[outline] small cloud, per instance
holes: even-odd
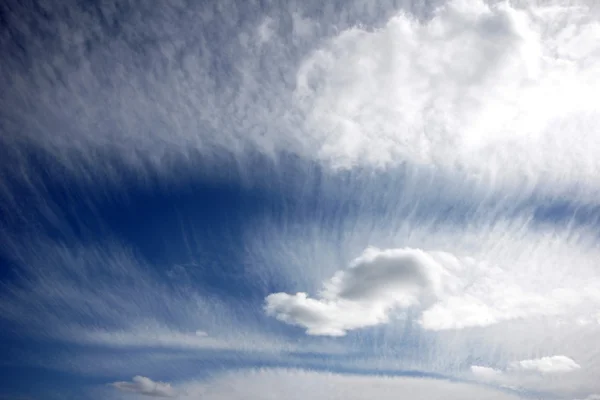
[[[473,365],[471,368],[471,372],[478,378],[482,380],[489,381],[493,381],[497,380],[503,376],[503,372],[500,370],[488,367]]]
[[[530,359],[518,361],[510,363],[506,369],[502,370],[489,367],[479,366],[475,365],[471,366],[471,372],[476,378],[482,381],[497,383],[514,381],[520,379],[523,375],[527,375],[532,373],[545,375],[548,374],[556,374],[572,372],[581,368],[574,360],[566,356],[560,355],[545,357],[537,359]],[[596,400],[592,396],[590,399]]]
[[[160,397],[171,398],[177,396],[177,391],[168,383],[154,381],[149,378],[141,376],[135,376],[130,383],[124,381],[111,383],[110,385],[121,391],[140,394],[153,397]]]
[[[515,371],[538,372],[543,374],[562,373],[571,372],[579,369],[582,367],[569,357],[561,355],[555,355],[557,356],[544,357],[537,359],[532,359],[515,362],[510,365],[510,369]]]
[[[275,33],[275,29],[273,25],[274,21],[268,17],[259,25],[257,32],[260,44],[265,43],[269,41]]]
[[[207,332],[200,330],[198,330],[195,332],[196,336],[201,337],[207,337],[209,336]]]

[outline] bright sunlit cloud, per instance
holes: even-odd
[[[595,99],[598,90],[600,27],[596,12],[584,6],[536,6],[516,7],[507,2],[488,3],[475,1],[445,1],[428,21],[423,21],[403,12],[393,17],[381,28],[372,30],[356,27],[342,32],[304,60],[297,77],[296,99],[307,116],[308,131],[315,132],[319,157],[337,168],[371,165],[383,167],[407,162],[414,165],[433,166],[494,187],[517,187],[524,191],[540,183],[549,192],[562,192],[565,188],[585,186],[581,191],[596,193],[599,188],[596,178],[600,165],[594,155],[600,150],[600,126],[596,123],[600,110]],[[569,152],[563,151],[568,142]]]
[[[337,272],[323,284],[316,299],[302,292],[292,295],[285,293],[273,293],[265,298],[265,312],[284,322],[304,327],[309,335],[343,336],[349,330],[389,323],[394,312],[411,309],[417,312],[419,323],[425,329],[434,331],[487,326],[515,319],[555,316],[571,317],[572,323],[598,305],[600,290],[598,279],[570,287],[565,280],[552,282],[552,274],[557,273],[559,267],[547,271],[539,282],[535,276],[517,276],[527,271],[518,269],[514,263],[521,257],[524,268],[550,268],[558,259],[541,261],[531,254],[532,248],[522,248],[522,243],[504,243],[504,249],[516,257],[491,258],[485,251],[486,245],[483,240],[477,250],[465,257],[459,258],[448,252],[435,251],[425,252],[421,250],[408,248],[380,250],[372,247],[368,248],[345,269]],[[535,243],[542,238],[534,236],[525,240],[533,240],[532,247],[544,246],[543,242]],[[451,247],[464,255],[465,249],[460,247],[460,241],[456,241]],[[582,272],[594,266],[582,259]],[[560,251],[550,250],[559,258]],[[500,243],[494,242],[490,246],[499,247]],[[598,247],[590,251],[597,255]],[[576,251],[577,245],[570,250],[566,252]],[[542,291],[541,284],[547,285]],[[553,264],[537,265],[549,262]]]
[[[396,308],[404,309],[433,301],[441,295],[443,267],[431,256],[419,250],[413,249],[395,249],[381,250],[374,248],[367,248],[361,256],[354,260],[348,268],[337,273],[326,283],[318,300],[307,298],[306,293],[298,293],[294,296],[283,293],[270,294],[266,299],[266,312],[285,322],[306,327],[308,334],[339,336],[344,335],[349,330],[386,323],[389,318],[389,313]]]

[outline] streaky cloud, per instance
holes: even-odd
[[[187,392],[187,396],[182,396],[183,399],[202,397],[208,399],[263,399],[265,395],[265,388],[269,388],[269,394],[275,398],[302,399],[306,397],[305,388],[311,387],[310,397],[318,400],[340,398],[354,400],[375,398],[384,399],[410,398],[411,400],[448,399],[456,399],[473,398],[495,400],[514,400],[524,398],[518,395],[471,384],[424,378],[348,375],[289,369],[254,369],[224,374],[206,382],[194,382],[182,383],[181,387]]]

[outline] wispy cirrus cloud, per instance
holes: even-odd
[[[195,24],[212,13],[224,26],[235,26],[236,15],[198,7],[186,9],[175,6],[151,10],[121,29],[123,34],[100,30],[93,34],[79,25],[65,29],[81,39],[70,44],[74,63],[57,56],[51,63],[42,56],[43,39],[36,40],[31,71],[5,64],[6,74],[21,85],[7,85],[3,109],[7,121],[16,121],[22,135],[5,135],[11,147],[22,148],[23,143],[44,149],[73,173],[88,175],[104,164],[98,176],[120,178],[115,169],[130,166],[145,180],[144,169],[153,164],[158,174],[172,175],[174,159],[194,163],[193,154],[201,155],[207,163],[233,159],[231,167],[246,173],[253,153],[275,158],[283,151],[337,169],[376,168],[406,165],[417,171],[442,170],[459,183],[465,181],[496,191],[506,189],[517,195],[529,194],[535,189],[559,195],[570,189],[590,203],[598,189],[595,183],[599,129],[595,121],[599,111],[594,101],[600,64],[597,58],[599,26],[597,11],[585,0],[573,5],[525,5],[477,1],[448,1],[419,14],[417,5],[393,12],[388,5],[376,10],[349,7],[349,12],[375,19],[389,16],[388,22],[374,26],[355,26],[342,16],[328,15],[340,30],[335,34],[319,19],[299,10],[277,10],[283,18],[251,13],[229,40],[219,37],[219,50],[209,38],[216,26]],[[70,42],[68,34],[55,36],[56,45],[46,47],[53,54]],[[85,43],[98,34],[104,39],[86,56]],[[94,17],[86,11],[73,7],[74,18],[83,21]],[[136,29],[149,38],[143,45],[134,41]],[[565,140],[570,142],[570,152],[563,152]],[[107,18],[115,19],[114,10],[106,11]],[[140,62],[133,56],[141,47]],[[46,65],[53,75],[42,73]]]

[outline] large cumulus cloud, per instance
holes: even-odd
[[[436,260],[426,253],[417,249],[399,249],[381,250],[369,247],[363,254],[353,261],[349,268],[338,272],[326,283],[319,299],[309,298],[305,292],[292,295],[284,293],[271,294],[266,299],[266,312],[285,322],[306,327],[308,334],[340,336],[345,334],[347,330],[376,325],[387,322],[392,308],[405,308],[428,304],[436,299],[442,290],[441,282],[444,269]]]
[[[403,13],[394,16],[380,29],[371,30],[358,27],[344,31],[306,59],[298,72],[295,97],[307,116],[307,123],[319,143],[318,156],[338,168],[371,165],[386,167],[407,162],[414,165],[432,166],[498,187],[518,187],[522,190],[541,182],[549,192],[582,183],[597,190],[595,176],[599,167],[594,155],[598,152],[600,130],[595,121],[600,110],[593,99],[597,90],[600,61],[597,56],[600,31],[597,13],[583,2],[576,5],[517,7],[506,2],[460,1],[447,1],[435,11],[431,19],[423,21]],[[569,141],[569,152],[562,151],[565,141]]]
[[[487,326],[510,320],[543,317],[578,315],[581,310],[597,302],[598,287],[592,282],[581,291],[558,286],[550,288],[548,293],[544,293],[516,276],[507,272],[501,265],[479,262],[470,257],[459,258],[447,252],[433,251],[428,252],[412,248],[388,249],[382,250],[370,246],[346,268],[335,273],[333,277],[323,283],[323,287],[315,299],[306,293],[273,293],[265,298],[265,312],[286,323],[303,327],[309,335],[343,336],[350,330],[385,324],[393,317],[407,317],[402,312],[410,309],[415,311],[422,328],[435,331]]]

